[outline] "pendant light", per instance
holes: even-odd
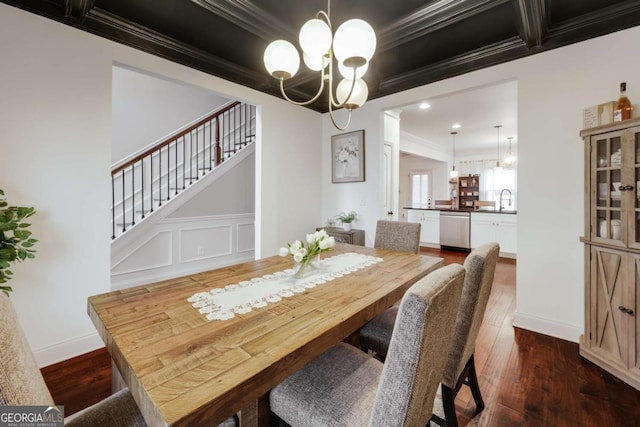
[[[497,129],[497,158],[496,165],[494,169],[497,172],[501,171],[503,169],[501,168],[499,158],[500,160],[499,153],[499,137],[501,125],[497,125],[493,127]]]
[[[508,147],[508,154],[505,158],[504,160],[505,166],[510,167],[514,167],[517,160],[516,156],[512,154],[512,147],[511,145],[513,137],[508,137],[509,144]]]
[[[452,169],[450,172],[450,178],[455,181],[458,177],[458,171],[456,171],[455,166],[455,136],[456,136],[458,132],[452,131],[451,134],[453,138],[453,154]]]

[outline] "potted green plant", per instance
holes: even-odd
[[[34,258],[34,251],[32,247],[38,240],[31,238],[32,233],[26,229],[31,225],[23,221],[36,213],[34,207],[26,207],[10,206],[4,197],[4,191],[0,188],[0,290],[8,296],[13,289],[9,286],[2,285],[12,278],[13,272],[9,269],[12,263]]]
[[[358,214],[354,211],[350,211],[352,212],[346,213],[342,212],[336,216],[336,219],[342,223],[343,227],[343,229],[347,231],[351,230],[351,224],[356,221],[357,215]]]

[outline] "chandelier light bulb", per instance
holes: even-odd
[[[305,64],[310,70],[315,71],[319,71],[323,69],[327,66],[329,62],[329,58],[326,56],[321,56],[312,57],[305,52],[303,52],[303,60]]]
[[[329,49],[331,48],[332,36],[329,26],[323,21],[316,18],[308,21],[304,24],[299,33],[299,43],[302,50],[312,58],[321,57],[328,53]]]
[[[292,43],[284,40],[276,40],[268,45],[264,54],[264,63],[267,70],[270,74],[276,78],[288,79],[295,75],[300,65],[300,58],[296,49]]]
[[[344,106],[350,110],[356,109],[363,105],[366,101],[368,96],[368,88],[365,81],[361,79],[356,79],[352,94],[346,102]],[[336,92],[338,103],[342,104],[346,100],[352,85],[353,80],[347,79],[343,79],[338,85]]]
[[[352,19],[343,23],[336,31],[333,42],[333,51],[339,63],[346,63],[347,66],[351,66],[351,63],[363,64],[367,62],[371,59],[376,48],[376,38],[374,30],[366,21],[359,19]]]
[[[338,67],[341,74],[345,79],[353,79],[353,68],[345,65],[339,62]],[[368,69],[368,63],[365,63],[364,65],[357,68],[356,71],[356,79],[362,78]]]

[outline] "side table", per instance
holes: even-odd
[[[335,241],[339,243],[344,243],[362,246],[364,246],[364,230],[354,229],[347,231],[342,228],[338,227],[319,227],[315,229],[318,230],[324,229],[328,235],[334,237]]]

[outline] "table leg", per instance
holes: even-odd
[[[271,414],[269,406],[269,400],[268,393],[250,404],[249,406],[240,411],[239,415],[241,427],[271,427],[272,423]]]
[[[120,374],[118,369],[113,361],[111,362],[112,376],[112,393],[115,393],[128,387],[124,380]]]

